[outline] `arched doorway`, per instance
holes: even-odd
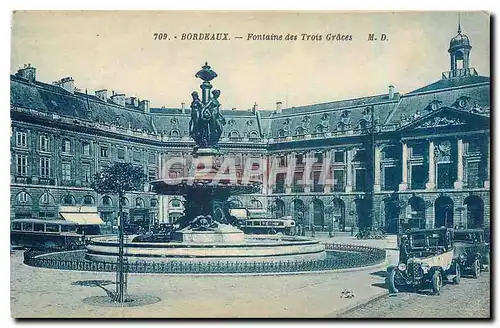
[[[453,218],[454,206],[452,199],[446,196],[441,196],[436,199],[434,206],[435,212],[435,228],[442,227],[453,227],[454,222]]]
[[[314,201],[313,199],[313,222],[316,227],[323,227],[324,225],[324,206],[323,202],[319,199],[315,199]]]
[[[484,203],[482,199],[478,196],[474,195],[469,195],[464,201],[464,205],[466,205],[467,212],[466,210],[467,215],[466,220],[467,228],[481,228],[484,224]]]
[[[403,224],[402,225],[403,230],[411,228],[418,228],[425,229],[426,224],[425,211],[426,208],[424,199],[414,196],[409,199],[407,209],[406,216]]]
[[[276,218],[281,218],[285,216],[285,205],[284,201],[280,199],[276,199],[275,203],[276,205]]]
[[[371,224],[369,216],[369,204],[367,204],[367,200],[365,199],[360,198],[355,200],[355,214],[357,218],[357,225],[360,230],[366,229],[371,227]]]
[[[303,224],[305,208],[305,206],[304,202],[300,199],[294,199],[292,203],[293,209],[293,218],[295,221]]]
[[[386,233],[399,233],[399,219],[400,207],[399,202],[397,198],[385,198],[384,201],[385,226]]]
[[[344,232],[345,230],[345,205],[344,201],[339,198],[335,198],[332,202],[333,208],[333,217],[337,225],[339,231]]]

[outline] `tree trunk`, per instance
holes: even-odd
[[[118,236],[119,246],[117,264],[116,287],[116,292],[115,301],[121,303],[126,302],[126,288],[124,255],[124,230],[125,224],[122,213],[123,208],[122,205],[123,197],[124,197],[123,193],[119,193],[119,215],[118,213],[119,221],[119,229]]]

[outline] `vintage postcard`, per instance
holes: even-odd
[[[491,169],[490,108],[490,12],[176,11],[16,11],[12,13],[12,36],[10,86],[10,219],[11,317],[16,318],[333,318],[491,318],[490,269],[490,191]]]

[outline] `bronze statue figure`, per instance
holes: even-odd
[[[191,94],[193,99],[191,105],[191,119],[189,123],[189,134],[195,142],[197,147],[212,147],[217,148],[218,143],[223,131],[223,126],[227,123],[220,112],[220,104],[218,99],[220,95],[220,90],[214,89],[210,95],[210,90],[212,86],[209,82],[213,77],[216,77],[216,73],[211,70],[207,63],[196,76],[202,78],[204,81],[201,86],[203,96],[201,101],[198,94],[199,93],[195,91]],[[213,72],[213,74],[208,73]]]

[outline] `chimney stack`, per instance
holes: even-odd
[[[394,99],[394,87],[393,85],[389,85],[389,90],[388,97],[390,100]]]
[[[106,89],[96,90],[95,93],[96,97],[105,102],[107,102],[108,98],[108,90]]]
[[[112,94],[111,99],[114,103],[119,105],[121,106],[125,106],[125,94],[123,94],[115,93],[113,90]]]
[[[182,102],[181,105],[181,110],[183,114],[186,112],[185,109],[185,102]]]
[[[278,102],[276,102],[276,111],[277,113],[281,113],[282,109],[282,102],[280,101]]]
[[[25,64],[23,68],[18,69],[17,73],[15,75],[19,77],[23,78],[31,82],[37,81],[36,80],[36,68],[31,66],[31,64]]]
[[[149,113],[150,107],[150,105],[149,100],[143,100],[139,102],[139,109],[143,111],[145,113]]]
[[[74,93],[75,89],[74,85],[74,81],[72,77],[65,77],[58,81],[55,81],[53,84],[58,86],[62,88],[71,93]]]

